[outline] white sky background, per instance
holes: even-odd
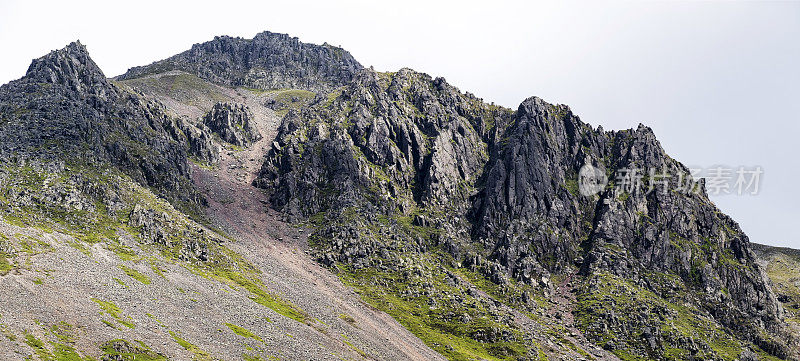
[[[586,122],[609,129],[633,128],[640,122],[651,126],[669,154],[689,166],[762,166],[761,192],[756,196],[716,196],[715,203],[738,222],[754,242],[800,248],[800,159],[800,118],[800,2],[634,2],[550,3],[467,1],[322,1],[192,2],[148,1],[118,2],[110,1],[4,1],[0,2],[0,84],[23,76],[31,60],[79,38],[108,77],[119,75],[132,66],[145,65],[189,49],[192,44],[211,40],[216,34],[250,38],[264,30],[288,33],[306,42],[338,44],[351,52],[362,64],[386,72],[408,67],[447,79],[463,91],[469,91],[489,101],[514,108],[528,96],[537,95],[550,102],[567,104]]]

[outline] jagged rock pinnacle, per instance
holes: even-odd
[[[109,86],[106,77],[97,65],[91,58],[85,46],[76,40],[60,50],[55,50],[40,58],[33,60],[26,74],[26,78],[30,81],[64,85],[78,92],[94,92],[100,95],[102,88]]]

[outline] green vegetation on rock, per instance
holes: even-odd
[[[226,323],[225,325],[236,334],[243,337],[252,339],[263,343],[264,341],[262,338],[250,331],[245,328],[230,323]]]
[[[1,276],[6,274],[14,268],[10,261],[7,259],[8,255],[6,254],[0,254],[0,276]]]
[[[91,298],[101,309],[101,314],[105,314],[111,317],[124,326],[132,329],[136,326],[130,321],[130,317],[123,315],[121,309],[117,305],[112,302],[100,300],[95,298]]]
[[[115,339],[104,343],[100,348],[103,353],[103,359],[110,359],[122,361],[164,361],[169,360],[164,356],[152,351],[140,341],[136,341],[136,345],[123,339]]]
[[[198,361],[212,361],[213,359],[208,352],[205,351],[188,341],[180,337],[177,333],[173,331],[169,331],[169,333],[172,337],[174,341],[182,347],[193,355],[193,360]]]
[[[126,266],[124,265],[119,265],[119,268],[126,274],[132,278],[146,285],[148,285],[151,283],[151,279],[149,277],[134,269]]]
[[[58,337],[64,343],[53,342],[49,342],[52,351],[47,347],[45,342],[31,334],[26,332],[24,335],[24,343],[29,346],[41,361],[94,361],[94,358],[80,355],[71,345],[74,341],[70,338]],[[60,336],[55,330],[53,335]]]
[[[584,287],[579,294],[577,308],[575,312],[579,328],[600,346],[608,349],[624,360],[654,359],[673,360],[684,360],[690,357],[706,359],[737,360],[745,346],[740,341],[733,337],[707,315],[696,309],[666,300],[628,280],[605,273],[594,276]],[[656,342],[657,339],[668,340],[666,344]]]
[[[302,309],[278,296],[268,292],[262,282],[252,270],[245,273],[223,269],[213,269],[208,274],[213,278],[224,282],[234,286],[238,286],[251,293],[251,300],[261,305],[268,307],[279,314],[298,322],[305,323],[311,322],[309,316]]]
[[[472,300],[468,303],[453,302],[454,298],[470,297],[462,290],[449,284],[449,276],[433,267],[432,259],[424,256],[422,262],[415,262],[406,270],[399,272],[380,272],[369,268],[359,269],[343,266],[340,275],[347,285],[351,286],[371,305],[389,314],[433,349],[444,355],[450,360],[514,360],[536,351],[536,346],[527,341],[523,341],[523,334],[510,325],[497,322],[489,313],[488,306]],[[415,273],[426,276],[408,278]],[[483,338],[481,342],[474,338]]]

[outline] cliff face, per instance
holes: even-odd
[[[226,142],[239,146],[246,146],[260,139],[261,136],[252,124],[253,113],[245,106],[227,103],[217,103],[205,116],[203,119],[204,124],[217,134]]]
[[[598,341],[611,331],[618,339],[611,347],[639,351],[643,354],[663,357],[658,348],[673,342],[682,345],[685,337],[659,327],[660,321],[614,317],[613,297],[600,296],[604,282],[629,282],[665,300],[689,304],[731,330],[739,337],[781,357],[788,357],[790,353],[782,321],[783,313],[749,247],[748,239],[731,219],[720,212],[705,195],[702,183],[691,184],[688,169],[665,154],[651,130],[646,127],[617,132],[595,130],[579,120],[566,107],[549,105],[534,97],[525,101],[518,109],[515,122],[506,132],[505,141],[488,167],[486,186],[476,200],[474,234],[483,244],[490,243],[490,255],[518,279],[563,274],[574,260],[586,282],[578,297],[588,301],[579,307],[577,314],[583,321],[585,331]],[[587,164],[612,181],[597,193],[587,196],[580,193],[580,168]],[[638,343],[636,334],[644,332],[647,342]],[[649,307],[653,302],[643,302],[638,307]],[[661,318],[672,319],[670,315],[660,314]],[[775,336],[766,336],[762,329]]]
[[[319,92],[326,92],[347,83],[362,66],[345,50],[327,44],[321,45],[302,43],[296,38],[283,34],[263,32],[250,39],[234,38],[226,36],[220,36],[209,42],[193,45],[191,49],[167,59],[145,66],[132,68],[118,79],[122,80],[136,78],[151,74],[161,73],[171,70],[181,70],[215,83],[261,89],[295,88]]]
[[[648,127],[612,132],[595,129],[579,120],[566,106],[548,104],[537,97],[525,100],[516,112],[491,106],[438,80],[406,69],[396,73],[361,72],[350,86],[301,111],[288,114],[254,184],[270,192],[274,206],[293,219],[311,219],[317,225],[316,245],[320,262],[349,271],[367,268],[404,269],[394,263],[418,253],[443,252],[457,268],[464,268],[497,285],[547,298],[555,291],[551,279],[577,278],[574,318],[588,339],[613,352],[653,358],[723,358],[731,352],[718,344],[729,344],[737,356],[750,357],[750,349],[784,358],[792,356],[791,341],[784,329],[782,310],[738,225],[718,210],[705,195],[702,182],[692,183],[687,169],[665,153]],[[592,194],[582,195],[580,172],[585,164],[609,183]],[[637,169],[639,182],[624,182],[631,169]]]
[[[484,139],[492,135],[491,125],[496,119],[502,122],[510,113],[503,109],[486,105],[473,96],[461,94],[441,78],[436,79],[405,69],[397,73],[386,75],[366,70],[359,73],[350,85],[331,94],[329,99],[298,111],[290,112],[284,119],[259,176],[255,183],[272,191],[273,204],[293,216],[309,216],[331,208],[343,208],[356,204],[384,207],[408,213],[418,205],[436,205],[462,212],[469,207],[468,200],[471,193],[466,187],[476,181],[488,159],[488,149]],[[367,201],[366,196],[377,197],[375,204]]]

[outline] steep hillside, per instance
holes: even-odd
[[[185,210],[196,209],[203,203],[189,177],[186,146],[188,139],[181,129],[184,125],[165,116],[163,108],[130,90],[112,84],[92,61],[83,45],[77,42],[33,61],[25,77],[0,87],[0,109],[2,113],[0,133],[1,156],[4,164],[24,165],[30,161],[54,162],[59,164],[87,166],[114,165],[136,181],[153,188],[172,201],[180,203]]]
[[[429,360],[441,358],[389,317],[364,305],[351,291],[305,256],[295,243],[281,241],[277,238],[300,239],[302,232],[268,216],[257,197],[249,199],[260,206],[248,210],[267,219],[270,228],[239,227],[231,218],[215,217],[221,208],[217,198],[204,196],[213,187],[233,190],[219,166],[232,161],[220,139],[205,134],[206,146],[219,152],[215,161],[197,159],[192,153],[192,135],[180,129],[204,132],[198,126],[124,84],[107,81],[81,45],[76,43],[34,61],[25,77],[0,88],[2,157],[5,161],[0,171],[0,330],[0,359],[115,360],[165,359],[226,360],[306,359],[309,355],[322,360],[359,359]],[[232,226],[232,233],[222,233],[206,222]],[[256,126],[267,129],[267,118],[258,116]]]

